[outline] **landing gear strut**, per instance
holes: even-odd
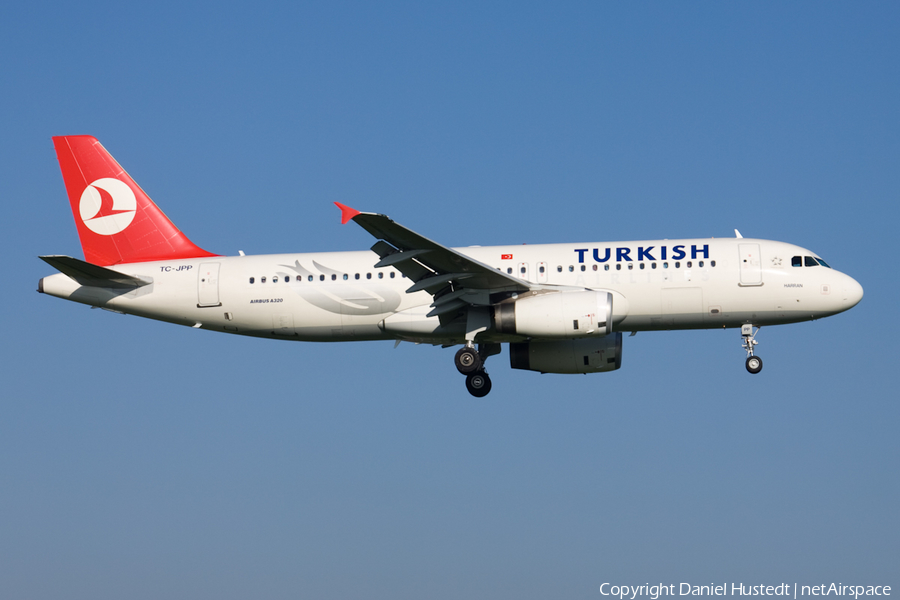
[[[469,341],[465,346],[456,353],[454,361],[458,371],[466,376],[466,387],[470,394],[479,398],[486,396],[490,391],[492,386],[490,378],[484,368],[484,363],[488,357],[500,353],[500,344],[492,343],[480,343],[477,351],[473,342]]]
[[[762,370],[763,364],[762,359],[754,354],[754,348],[758,343],[755,339],[755,335],[759,332],[759,327],[754,332],[754,326],[751,324],[744,324],[741,329],[742,341],[742,347],[747,351],[747,358],[745,364],[747,371],[753,374],[757,374]]]

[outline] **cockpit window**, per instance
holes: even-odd
[[[791,266],[794,267],[801,267],[802,265],[802,257],[798,256],[794,256],[791,260]]]
[[[830,269],[831,268],[823,259],[816,257],[815,257],[818,263],[822,266]]]
[[[809,256],[805,256],[804,259],[804,263],[806,267],[820,266],[818,264],[818,263],[813,257]]]

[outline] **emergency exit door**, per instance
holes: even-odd
[[[514,275],[519,278],[530,282],[529,275],[529,267],[528,263],[519,263],[518,266],[517,271]]]

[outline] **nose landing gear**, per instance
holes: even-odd
[[[454,360],[457,369],[461,374],[466,375],[466,387],[470,394],[479,398],[486,396],[490,391],[492,386],[490,378],[484,368],[484,363],[488,357],[500,353],[500,344],[494,343],[481,343],[476,351],[474,343],[470,341],[456,353]]]
[[[759,343],[755,340],[755,336],[758,332],[759,328],[754,329],[753,324],[744,324],[741,329],[742,343],[742,347],[747,351],[747,358],[745,364],[747,371],[753,374],[757,374],[762,370],[763,364],[762,359],[754,354],[754,347]]]

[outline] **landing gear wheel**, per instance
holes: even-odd
[[[465,346],[456,353],[454,361],[459,372],[465,375],[478,371],[482,367],[482,362],[478,353],[474,347]]]
[[[746,360],[746,367],[747,371],[753,374],[759,373],[762,369],[763,365],[762,359],[757,356],[749,356]]]
[[[747,371],[752,374],[757,374],[762,370],[763,364],[762,359],[754,355],[754,347],[759,343],[754,339],[760,328],[754,328],[753,324],[743,324],[741,330],[742,342],[742,346],[747,353],[747,358],[745,364]]]
[[[468,375],[466,378],[466,388],[472,396],[480,398],[486,396],[490,391],[492,386],[491,381],[486,372],[482,371],[478,371]]]

